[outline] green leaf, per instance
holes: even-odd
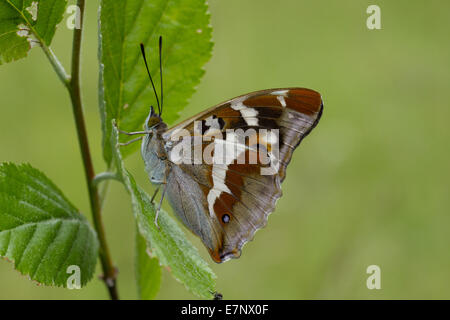
[[[22,273],[28,275],[31,279],[43,284],[50,285],[65,286],[68,278],[67,268],[72,265],[79,266],[81,273],[81,285],[86,284],[92,277],[95,270],[98,250],[97,236],[86,220],[53,183],[41,172],[26,164],[17,166],[9,163],[2,163],[0,167],[0,255],[12,261],[16,269]]]
[[[99,36],[100,80],[100,111],[102,116],[104,156],[107,163],[111,164],[112,156],[110,141],[112,132],[111,120],[115,119],[122,130],[133,131],[142,128],[145,119],[149,112],[150,105],[157,106],[141,55],[139,43],[145,44],[149,66],[156,88],[160,85],[159,77],[158,42],[159,35],[163,36],[163,48],[162,59],[164,78],[164,120],[171,124],[178,116],[178,112],[185,107],[204,73],[203,66],[210,58],[212,47],[208,9],[205,0],[154,0],[150,1],[140,0],[102,0],[101,4]],[[123,150],[125,156],[136,150],[137,144]]]
[[[49,46],[53,38],[57,24],[62,20],[64,11],[68,0],[0,0],[0,65],[5,62],[10,62],[25,57],[30,49],[39,42],[44,45]]]
[[[136,247],[135,266],[137,287],[138,291],[138,295],[141,300],[151,300],[155,298],[159,290],[161,282],[161,278],[162,274],[158,259],[150,257],[147,251],[147,245],[145,239],[142,237],[137,228],[136,233]]]
[[[205,298],[212,298],[211,292],[215,292],[215,275],[204,260],[200,256],[197,250],[186,238],[184,233],[177,224],[167,213],[162,210],[159,212],[158,223],[160,228],[158,229],[154,222],[155,218],[155,209],[148,195],[136,183],[132,175],[124,168],[121,154],[118,148],[118,133],[116,128],[112,125],[111,145],[114,149],[113,159],[119,175],[122,181],[131,195],[133,211],[138,224],[139,231],[146,241],[149,254],[158,259],[161,266],[165,266],[177,280],[184,284],[188,290],[200,297]]]

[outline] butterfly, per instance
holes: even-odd
[[[263,90],[245,94],[214,106],[171,128],[162,120],[163,108],[162,69],[161,57],[162,38],[159,37],[159,48],[161,83],[161,101],[159,101],[153,80],[150,74],[144,48],[141,43],[142,56],[156,97],[157,111],[152,106],[144,125],[144,131],[130,132],[119,131],[128,135],[145,134],[139,138],[130,140],[126,144],[142,139],[141,152],[150,181],[157,187],[151,202],[162,187],[162,194],[156,211],[155,224],[163,199],[167,198],[176,215],[186,227],[201,239],[215,262],[220,263],[240,256],[243,245],[252,239],[256,231],[266,225],[270,213],[274,211],[276,202],[282,195],[281,184],[286,176],[286,169],[291,160],[294,150],[319,122],[323,109],[323,102],[320,94],[313,90],[295,87]]]

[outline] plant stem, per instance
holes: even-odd
[[[80,29],[74,29],[72,60],[72,74],[69,87],[70,96],[72,101],[73,111],[84,167],[94,225],[97,233],[100,245],[100,250],[99,254],[103,272],[103,279],[108,289],[109,293],[111,299],[116,300],[119,298],[116,284],[116,269],[112,263],[107,243],[102,221],[100,200],[97,186],[94,182],[95,174],[93,166],[88,142],[87,133],[84,117],[82,104],[80,84],[80,61],[81,51],[82,33],[85,5],[85,0],[78,0],[77,4],[80,10]]]
[[[80,29],[75,28],[74,32],[72,54],[72,74],[70,77],[50,47],[46,46],[33,27],[22,13],[16,9],[17,11],[21,13],[23,18],[28,24],[39,41],[44,52],[58,76],[68,90],[71,98],[74,117],[76,126],[80,149],[82,156],[87,184],[91,209],[93,218],[94,226],[97,233],[100,246],[99,254],[103,272],[102,278],[106,285],[111,299],[115,300],[119,299],[116,282],[117,273],[115,268],[112,263],[103,226],[101,212],[102,203],[99,195],[98,186],[98,182],[107,178],[101,175],[96,179],[91,157],[83,111],[81,95],[80,76],[80,66],[82,34],[84,18],[85,4],[85,0],[77,0],[77,5],[80,10]],[[107,177],[111,179],[112,175]]]
[[[71,79],[69,75],[68,76],[64,68],[51,49],[51,48],[41,43],[41,47],[46,55],[55,71],[60,79],[66,87],[70,90],[70,83]]]
[[[97,174],[93,180],[94,185],[97,186],[101,183],[100,182],[111,180],[116,180],[120,181],[120,178],[119,178],[117,173],[113,172],[104,172]]]

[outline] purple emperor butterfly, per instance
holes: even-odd
[[[255,232],[266,225],[269,214],[274,211],[276,202],[282,195],[281,184],[285,178],[286,170],[295,149],[319,122],[323,108],[322,96],[316,91],[303,88],[288,88],[263,90],[246,94],[232,99],[215,106],[169,129],[162,119],[163,103],[162,76],[160,102],[148,68],[143,45],[141,44],[142,54],[158,105],[158,113],[152,106],[144,126],[145,130],[126,134],[144,134],[144,136],[130,141],[142,140],[141,152],[150,181],[157,187],[153,199],[162,187],[162,195],[157,210],[157,214],[163,199],[166,195],[177,216],[187,228],[200,237],[215,262],[220,263],[240,256],[242,246],[253,238]],[[161,70],[161,52],[162,42],[160,37],[159,42],[160,66]]]

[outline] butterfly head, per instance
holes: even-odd
[[[144,125],[144,129],[147,131],[155,130],[155,129],[159,131],[159,130],[167,128],[166,124],[163,121],[160,115],[156,112],[155,113],[155,109],[151,106],[149,115],[148,116],[146,120]]]

